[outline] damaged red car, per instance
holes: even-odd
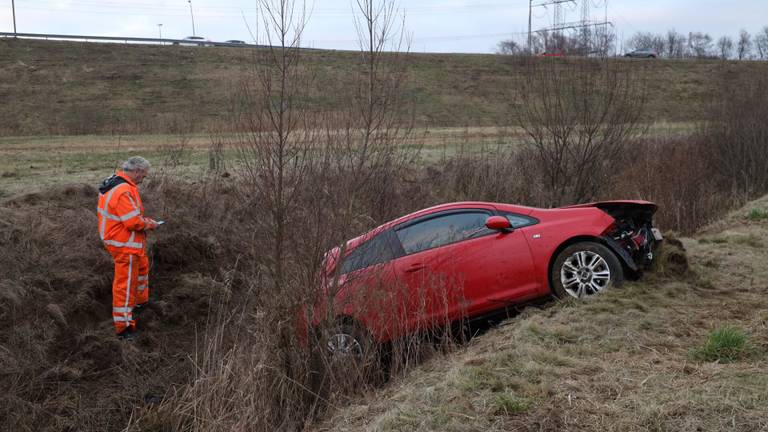
[[[418,211],[387,223],[326,253],[324,295],[314,309],[313,324],[333,322],[323,343],[331,354],[359,356],[373,344],[378,344],[460,320],[484,317],[513,305],[548,296],[581,298],[599,293],[629,278],[637,278],[654,258],[655,245],[663,239],[653,224],[653,216],[658,206],[648,201],[607,201],[552,209],[542,209],[507,204],[480,202],[464,202],[445,204]]]

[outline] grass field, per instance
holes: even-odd
[[[56,183],[84,182],[93,184],[103,178],[121,161],[134,154],[140,154],[148,158],[158,167],[163,166],[170,153],[180,153],[186,170],[206,169],[208,162],[208,153],[212,137],[204,134],[177,135],[167,134],[136,134],[132,135],[33,136],[0,137],[0,193],[10,194],[27,190],[32,186],[46,186]],[[445,127],[414,130],[409,145],[419,146],[422,158],[427,163],[432,163],[454,154],[460,148],[471,151],[518,145],[525,139],[521,130],[513,127]],[[656,122],[649,128],[649,136],[674,136],[688,134],[693,128],[692,122]],[[236,162],[237,156],[234,137],[225,137],[231,143],[225,149],[225,158],[229,163]],[[182,151],[180,143],[183,139],[185,143]]]
[[[1,39],[0,48],[0,135],[107,134],[117,131],[137,134],[164,132],[182,127],[204,132],[207,127],[227,120],[231,96],[254,65],[259,64],[261,52],[245,49],[126,45]],[[517,58],[493,55],[447,54],[413,54],[407,56],[409,74],[406,94],[414,104],[418,125],[429,127],[480,127],[512,124],[508,107],[514,99],[514,90],[526,66]],[[768,72],[768,62],[726,62],[714,60],[672,60],[654,61],[615,59],[617,65],[641,73],[649,98],[648,121],[691,121],[700,117],[713,91],[721,87],[723,82],[740,82]],[[309,96],[317,111],[332,111],[344,103],[331,96],[349,84],[349,75],[360,55],[352,51],[305,51],[308,66],[316,70],[317,92]]]

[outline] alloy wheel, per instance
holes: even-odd
[[[344,333],[336,333],[329,338],[326,346],[330,354],[334,356],[351,356],[357,358],[361,358],[363,354],[363,349],[359,342],[352,335]]]
[[[603,257],[596,253],[591,251],[582,250],[574,253],[567,258],[561,267],[560,274],[561,282],[564,289],[569,295],[576,298],[580,298],[584,296],[596,294],[605,289],[609,284],[611,280],[611,272],[607,262]]]

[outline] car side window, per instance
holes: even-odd
[[[387,231],[377,235],[364,243],[356,247],[345,259],[342,265],[341,273],[344,274],[356,271],[371,266],[389,261],[397,257],[398,253],[397,248],[394,244],[391,231]]]
[[[496,232],[485,227],[485,222],[491,213],[479,210],[453,213],[432,218],[406,226],[396,231],[397,236],[401,243],[405,253],[410,254],[460,241],[482,236]]]
[[[527,226],[532,225],[538,222],[536,219],[529,217],[521,215],[509,213],[503,214],[509,221],[513,229],[515,229]]]

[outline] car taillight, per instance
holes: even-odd
[[[636,244],[638,248],[642,248],[646,245],[647,241],[647,239],[642,230],[631,237],[632,241]]]

